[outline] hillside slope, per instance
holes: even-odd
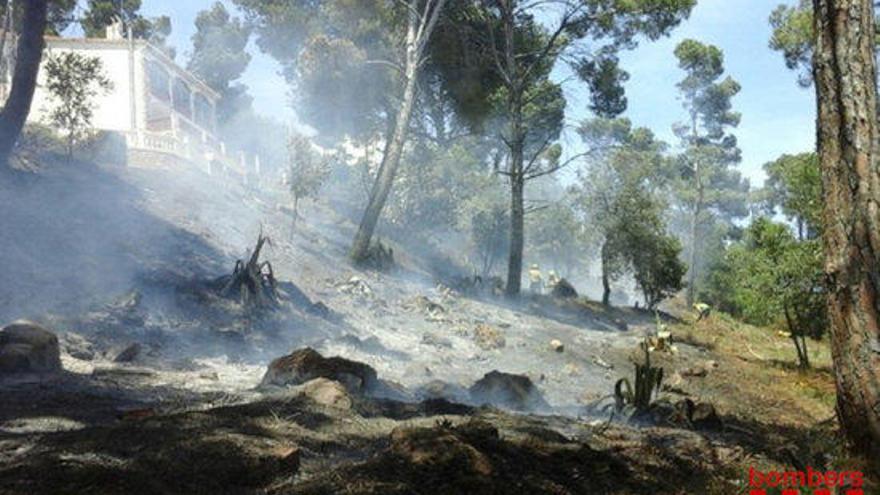
[[[672,403],[684,398],[714,404],[723,423],[700,433],[670,422],[640,428],[612,422],[593,404],[611,393],[618,378],[631,375],[638,344],[657,328],[654,316],[626,308],[606,309],[589,301],[563,302],[546,297],[527,297],[516,303],[489,296],[466,296],[437,283],[457,274],[431,272],[434,263],[408,244],[391,241],[401,267],[386,274],[352,268],[345,257],[356,219],[324,204],[306,206],[303,219],[292,232],[280,191],[258,192],[197,173],[82,167],[53,169],[20,184],[1,186],[3,196],[13,198],[0,240],[0,272],[8,275],[0,286],[0,315],[4,322],[24,317],[39,321],[60,335],[65,372],[58,376],[0,376],[0,493],[84,492],[99,486],[102,493],[257,493],[542,493],[681,493],[683,489],[711,488],[709,494],[742,487],[750,465],[783,467],[810,456],[832,429],[832,387],[826,347],[816,343],[818,372],[801,373],[787,366],[787,342],[769,330],[745,327],[718,315],[697,323],[685,312],[667,321],[678,340],[676,353],[656,353],[667,375],[664,398]],[[371,365],[385,384],[381,393],[351,397],[350,407],[329,407],[298,392],[256,389],[270,360],[305,346]],[[261,232],[273,240],[261,258],[271,262],[284,301],[276,312],[254,313],[211,295],[212,281],[231,272],[236,260],[246,257]],[[469,396],[467,389],[492,370],[530,377],[547,403],[522,415],[480,406],[494,398]],[[134,345],[133,358],[120,361],[119,355]]]

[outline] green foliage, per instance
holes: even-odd
[[[773,31],[768,47],[776,51],[782,52],[787,68],[799,71],[798,82],[801,86],[806,87],[812,85],[812,76],[811,67],[812,63],[813,25],[812,5],[810,0],[800,0],[796,6],[780,4],[772,12],[769,18],[769,22]]]
[[[394,113],[400,80],[396,65],[401,65],[402,34],[405,30],[406,2],[370,2],[362,0],[337,0],[322,2],[303,0],[234,0],[256,32],[257,46],[282,64],[284,77],[297,88],[294,101],[299,117],[317,130],[323,139],[363,138],[387,130],[386,121]]]
[[[790,220],[798,226],[799,237],[816,237],[822,230],[822,188],[821,173],[817,155],[813,152],[794,155],[782,155],[777,160],[763,165],[768,178],[765,185],[766,207],[771,214],[778,208]]]
[[[319,193],[330,172],[330,159],[318,151],[310,139],[300,134],[292,134],[288,141],[288,175],[289,189],[294,199],[294,219],[298,218],[298,204],[303,199],[314,197]]]
[[[719,81],[724,72],[724,58],[720,49],[712,45],[707,45],[692,39],[687,39],[678,44],[674,53],[685,76],[677,85],[683,99],[684,106],[690,117],[690,122],[684,126],[679,128],[677,133],[691,145],[714,144],[732,150],[737,143],[726,132],[729,127],[736,127],[740,121],[740,113],[732,111],[731,99],[741,90],[740,85],[729,76]]]
[[[638,249],[631,254],[632,259],[633,273],[637,286],[641,289],[646,304],[649,309],[653,308],[663,300],[675,294],[683,288],[683,279],[687,269],[685,265],[680,259],[682,249],[680,241],[675,237],[659,232],[647,230],[642,232],[641,238],[633,243],[638,245]]]
[[[649,343],[645,341],[639,345],[644,354],[644,363],[635,363],[634,388],[627,378],[622,378],[617,381],[614,388],[615,408],[618,412],[623,412],[629,408],[633,409],[633,415],[648,412],[661,388],[663,376],[663,368],[652,366],[650,359]]]
[[[390,82],[383,78],[385,69],[367,63],[371,55],[351,40],[323,35],[317,35],[308,41],[298,56],[295,79],[297,88],[296,105],[300,116],[327,137],[341,138],[347,136],[358,138],[367,136],[380,130],[386,114],[382,112]]]
[[[798,241],[787,226],[762,217],[754,221],[747,230],[744,240],[732,246],[728,251],[714,281],[718,286],[715,291],[725,297],[724,304],[735,314],[756,325],[781,325],[790,333],[797,348],[799,361],[802,366],[809,366],[805,337],[820,338],[827,325],[826,306],[824,290],[821,243],[815,239]]]
[[[195,20],[196,32],[192,35],[193,51],[187,67],[192,72],[198,76],[221,95],[217,110],[217,117],[220,124],[226,123],[232,115],[250,105],[250,97],[246,95],[246,87],[241,84],[233,84],[243,74],[252,57],[246,50],[250,34],[250,28],[242,23],[239,19],[231,17],[222,3],[216,1],[210,9],[199,12]]]
[[[549,204],[538,206],[526,216],[526,226],[529,234],[527,240],[526,251],[529,258],[535,260],[540,260],[542,264],[557,271],[563,277],[568,277],[585,258],[585,252],[582,248],[585,236],[583,224],[574,208],[575,198],[559,190],[557,197],[549,199]]]
[[[461,230],[470,233],[472,263],[482,276],[487,276],[491,275],[498,262],[508,254],[509,248],[509,231],[510,225],[509,206],[500,186],[473,196],[463,201],[459,209],[459,223]]]
[[[798,84],[802,87],[808,87],[812,85],[812,64],[814,43],[813,26],[813,6],[811,0],[798,0],[796,5],[780,4],[772,11],[769,17],[769,22],[772,29],[772,34],[768,44],[771,49],[782,53],[787,68],[798,72]],[[880,24],[875,20],[875,43],[880,45]]]
[[[105,38],[106,34],[106,28],[117,20],[121,20],[126,34],[130,28],[134,37],[146,40],[165,51],[170,57],[174,58],[175,50],[165,44],[172,28],[170,17],[164,16],[153,18],[146,18],[139,13],[143,0],[88,0],[88,7],[82,20],[81,25],[87,37]]]
[[[629,78],[629,73],[619,68],[617,56],[610,55],[603,58],[582,60],[576,63],[576,70],[580,78],[587,82],[590,92],[591,103],[588,108],[596,115],[605,118],[613,118],[623,113],[626,109],[628,104],[623,85]]]
[[[460,138],[453,143],[440,143],[425,139],[414,140],[414,144],[401,168],[392,196],[389,200],[386,219],[389,223],[411,233],[435,232],[454,228],[459,218],[459,209],[473,196],[484,193],[486,189],[499,186],[497,179],[487,174],[483,154],[486,145],[481,139],[474,137]]]
[[[45,66],[46,86],[54,104],[47,117],[53,126],[65,133],[68,156],[72,156],[75,145],[89,135],[95,105],[94,98],[100,94],[112,90],[112,83],[104,74],[101,60],[96,57],[88,57],[75,52],[64,52],[48,56]]]
[[[579,205],[584,217],[590,219],[592,229],[598,233],[604,278],[612,282],[627,273],[632,273],[649,307],[653,307],[664,298],[681,289],[685,270],[678,258],[681,248],[677,240],[667,235],[663,215],[667,204],[660,198],[667,184],[664,172],[668,160],[662,155],[666,147],[646,128],[633,128],[628,119],[606,119],[598,118],[582,123],[580,130],[581,136],[594,151],[592,165],[581,177]]]
[[[74,14],[77,4],[77,0],[50,0],[48,4],[46,34],[57,36],[61,34],[74,20]],[[12,27],[16,32],[21,32],[23,17],[22,1],[14,2],[10,20]],[[0,18],[5,18],[7,10],[11,0],[0,1]]]
[[[679,215],[673,222],[674,229],[684,239],[688,255],[688,298],[691,302],[703,285],[707,264],[723,246],[724,237],[734,228],[735,221],[749,214],[746,204],[750,185],[735,168],[741,157],[736,138],[730,130],[739,124],[740,114],[732,110],[732,99],[740,90],[739,84],[730,77],[724,77],[724,59],[722,51],[714,46],[690,39],[681,42],[674,50],[685,77],[677,84],[688,119],[674,126],[674,130],[681,143],[682,153],[678,155],[670,175],[672,188]]]

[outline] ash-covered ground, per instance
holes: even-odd
[[[631,309],[604,309],[590,302],[529,295],[516,302],[454,286],[461,273],[436,271],[437,263],[402,240],[382,239],[394,249],[397,268],[387,273],[356,269],[347,260],[357,212],[337,199],[307,206],[294,230],[281,191],[253,189],[195,172],[95,168],[84,165],[79,169],[55,169],[1,188],[11,207],[0,236],[0,316],[5,324],[25,317],[58,336],[63,370],[50,373],[2,373],[0,382],[0,493],[678,493],[682,487],[731,486],[719,470],[737,449],[691,430],[631,429],[588,407],[611,393],[618,377],[632,375],[631,353],[656,324],[654,315]],[[279,294],[277,308],[254,310],[216,292],[219,283],[252,248],[261,233],[271,239],[260,255],[271,263]],[[349,363],[303,361],[323,379],[264,380],[270,361],[306,349],[368,365],[376,376],[348,370]],[[705,358],[705,349],[682,344],[680,355],[694,363]]]

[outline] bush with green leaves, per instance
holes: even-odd
[[[92,120],[94,113],[96,97],[112,90],[113,84],[105,74],[102,62],[99,58],[86,56],[75,52],[63,52],[49,55],[45,64],[46,86],[54,106],[48,112],[48,119],[52,126],[61,131],[65,136],[68,157],[72,157],[75,146],[92,134]]]
[[[647,309],[653,309],[662,301],[683,289],[683,281],[687,268],[680,258],[682,247],[680,242],[676,237],[668,235],[662,232],[649,231],[631,244],[640,246],[631,255],[633,275],[638,287],[642,292]]]
[[[476,196],[464,202],[460,210],[460,224],[464,230],[470,233],[472,263],[477,271],[484,277],[491,275],[498,262],[508,254],[510,221],[508,207],[499,195],[490,195]]]
[[[292,134],[288,141],[288,182],[289,190],[293,197],[293,224],[295,225],[299,215],[299,204],[301,200],[317,196],[330,173],[331,167],[331,159],[320,152],[309,138],[301,134]]]
[[[810,366],[806,338],[820,338],[827,327],[826,302],[823,282],[822,251],[819,241],[814,239],[798,241],[788,226],[762,217],[753,222],[746,232],[744,240],[732,246],[728,251],[719,270],[723,275],[713,279],[715,283],[725,284],[730,288],[725,291],[727,303],[736,314],[752,324],[781,326],[789,332],[796,349],[799,366],[805,368]]]

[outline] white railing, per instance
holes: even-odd
[[[174,134],[166,132],[136,131],[125,133],[128,149],[164,153],[193,163],[212,173],[219,173],[238,176],[243,179],[249,175],[249,168],[243,156],[231,156],[227,154],[222,142],[212,139],[208,139],[203,134],[200,139],[191,139],[187,136],[176,137]],[[255,158],[254,167],[260,161]]]

